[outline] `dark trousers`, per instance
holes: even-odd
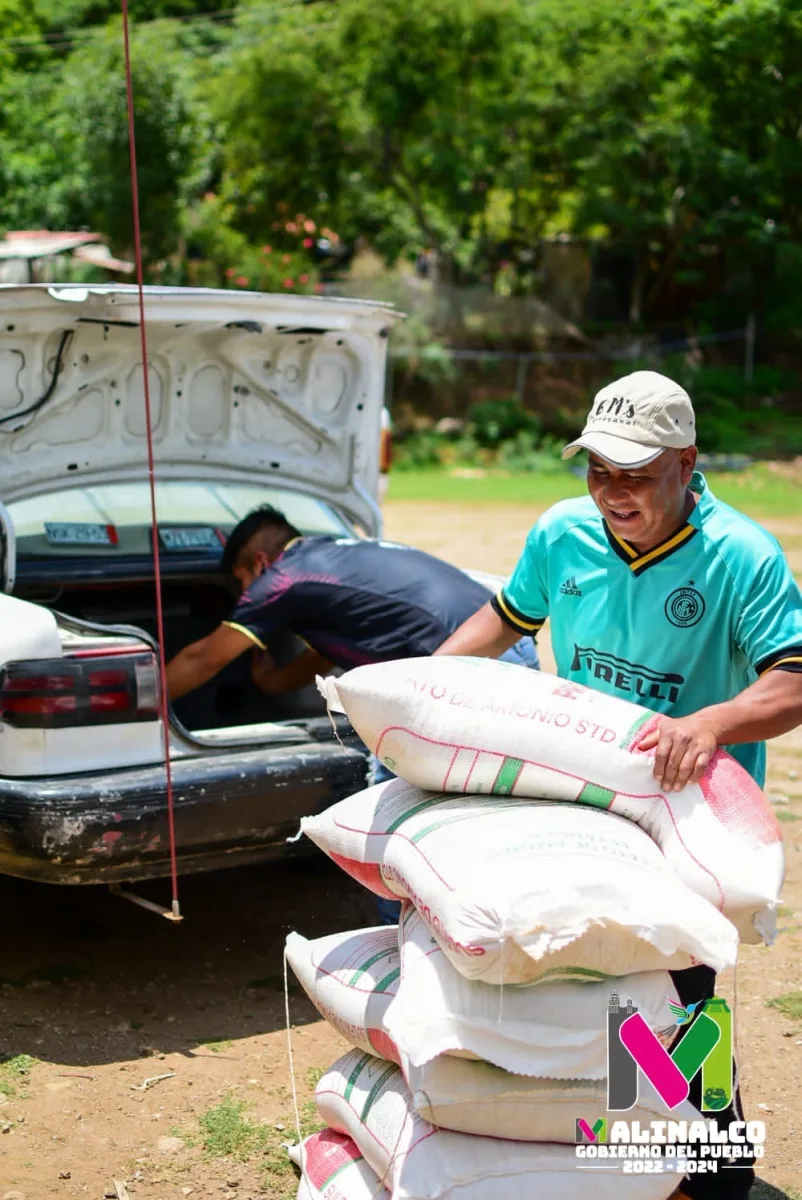
[[[729,1167],[725,1160],[719,1160],[717,1174],[688,1175],[681,1185],[683,1192],[693,1200],[745,1200],[755,1179],[754,1157],[745,1157],[737,1160],[738,1166]],[[686,1006],[711,998],[714,994],[716,978],[714,970],[705,966],[701,966],[671,973],[681,1003]],[[715,1117],[720,1126],[726,1126],[730,1121],[744,1120],[736,1067],[733,1101],[729,1107],[718,1112],[701,1114],[704,1119]],[[691,1083],[689,1100],[701,1113],[701,1071]],[[681,1031],[681,1037],[690,1028],[690,1024]]]

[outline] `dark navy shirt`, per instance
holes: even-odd
[[[279,627],[289,628],[332,663],[343,668],[400,658],[430,655],[449,635],[491,598],[491,592],[457,568],[416,549],[380,541],[316,536],[295,539],[281,555],[243,594],[227,624],[247,634],[259,646],[266,649],[271,633]]]

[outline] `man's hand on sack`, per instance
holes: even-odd
[[[638,744],[638,751],[655,750],[653,775],[664,792],[680,791],[689,783],[696,783],[702,777],[718,747],[717,736],[709,722],[699,714],[692,714],[681,718],[664,717]]]

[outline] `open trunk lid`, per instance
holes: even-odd
[[[388,332],[399,315],[388,305],[348,300],[199,289],[148,287],[145,292],[154,455],[159,480],[272,481],[334,503],[373,535],[380,529],[377,496],[381,415]],[[146,433],[137,290],[131,286],[30,285],[0,287],[0,498],[6,503],[74,486],[142,479],[146,472]]]

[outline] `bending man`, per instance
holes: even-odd
[[[257,649],[252,675],[261,690],[273,694],[300,688],[335,666],[345,669],[399,658],[430,655],[445,638],[490,600],[490,591],[460,570],[432,556],[409,547],[365,539],[304,536],[276,510],[268,505],[249,514],[232,530],[223,555],[223,569],[234,576],[243,590],[231,617],[204,638],[183,648],[167,666],[167,683],[173,701],[202,685],[245,651]],[[307,643],[308,648],[284,667],[276,668],[268,651],[269,637],[279,628],[290,629]],[[532,667],[538,666],[532,636],[516,635],[500,653],[513,662]]]

